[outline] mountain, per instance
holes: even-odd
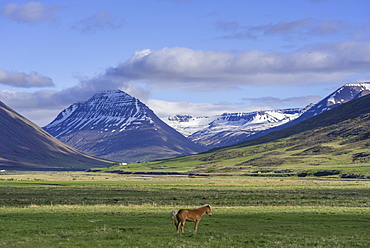
[[[0,168],[10,170],[46,170],[83,169],[97,167],[104,167],[112,163],[86,155],[64,144],[53,137],[33,123],[17,113],[0,101],[0,138],[1,142],[0,151]]]
[[[292,109],[270,110],[245,113],[225,113],[221,115],[195,117],[188,115],[176,115],[168,117],[169,118],[165,121],[171,126],[193,141],[211,148],[236,144],[245,140],[250,136],[258,132],[277,126],[281,125],[297,118],[301,115],[304,109],[296,108]]]
[[[274,110],[260,111],[248,113],[227,113],[217,116],[209,116],[195,117],[188,115],[183,116],[177,115],[169,117],[166,122],[171,126],[193,141],[211,148],[233,145],[241,142],[263,136],[271,132],[283,129],[308,119],[338,106],[342,104],[370,93],[370,83],[350,83],[341,87],[322,100],[315,104],[311,104],[303,109],[296,108],[292,109]]]
[[[263,136],[271,132],[277,131],[291,126],[296,124],[327,111],[332,109],[342,104],[366,95],[370,93],[370,82],[365,82],[363,83],[352,83],[346,84],[335,91],[317,103],[312,105],[308,110],[303,112],[299,117],[289,122],[279,126],[274,127],[270,129],[264,130],[249,137],[245,140],[248,140]]]
[[[216,148],[200,154],[150,163],[147,167],[160,169],[175,165],[189,173],[226,173],[259,176],[286,176],[290,175],[307,176],[321,176],[334,175],[346,178],[370,178],[370,94],[350,101],[284,129],[273,132],[261,137],[231,146]],[[171,169],[175,171],[176,167]]]
[[[322,113],[326,111],[334,108],[342,104],[366,95],[370,93],[370,83],[350,83],[344,85],[316,104],[312,106],[309,110],[305,111],[300,117],[290,123],[292,125],[300,122]]]
[[[44,127],[46,131],[63,142],[79,150],[91,155],[115,161],[126,162],[148,161],[153,160],[186,155],[197,153],[205,150],[205,148],[194,143],[160,120],[147,106],[137,99],[119,90],[109,90],[94,95],[87,101],[73,104],[69,107],[61,112],[51,123]]]

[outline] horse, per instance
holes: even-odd
[[[169,214],[176,228],[176,232],[179,233],[181,228],[182,233],[184,233],[184,226],[186,221],[195,222],[195,226],[194,230],[197,231],[198,229],[198,225],[202,218],[202,217],[205,213],[209,216],[212,216],[211,207],[209,204],[207,204],[200,207],[198,207],[194,209],[181,209],[177,211],[173,211]]]

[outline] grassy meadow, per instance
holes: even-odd
[[[213,176],[207,177],[128,175],[105,173],[67,172],[8,172],[0,174],[0,247],[7,247],[370,247],[370,184],[370,180],[327,178],[285,178],[271,177]],[[177,234],[168,213],[179,208],[193,208],[204,204],[211,204],[213,208],[213,217],[204,216],[201,222],[197,233],[193,232],[194,224],[189,222],[185,225],[185,233]]]

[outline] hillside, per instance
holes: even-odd
[[[110,162],[88,156],[81,153],[57,140],[33,123],[17,113],[0,101],[0,137],[1,141],[0,152],[0,169],[13,170],[61,170],[68,169],[68,170],[100,167],[110,165]]]
[[[281,125],[274,127],[270,129],[263,130],[260,132],[250,136],[243,141],[251,140],[265,135],[269,133],[288,128],[289,127],[327,111],[337,107],[343,104],[366,95],[370,93],[370,82],[364,82],[362,83],[349,83],[344,85],[330,94],[326,97],[317,103],[312,105],[297,118],[291,121]]]
[[[309,105],[302,109],[296,108],[258,111],[246,113],[225,113],[221,115],[213,116],[206,116],[176,115],[168,117],[165,122],[190,139],[195,142],[206,146],[210,149],[225,146],[235,145],[241,142],[254,139],[275,131],[283,129],[298,123],[336,107],[347,102],[370,93],[370,82],[363,82],[361,83],[348,83],[339,88],[317,103]]]
[[[194,143],[166,124],[157,117],[152,110],[147,107],[144,103],[126,93],[119,90],[109,90],[96,94],[86,101],[73,104],[68,108],[62,111],[51,123],[44,127],[43,129],[61,141],[79,150],[91,155],[118,162],[141,162],[187,155],[196,153],[207,150],[203,147]]]
[[[168,170],[198,173],[225,173],[259,175],[316,175],[339,174],[343,177],[355,176],[360,177],[370,176],[370,154],[369,150],[370,144],[370,95],[368,95],[351,101],[285,129],[271,133],[259,138],[232,146],[215,149],[205,153],[187,157],[149,163],[145,165],[153,170],[164,171]],[[132,165],[131,170],[139,169]]]

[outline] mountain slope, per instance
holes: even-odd
[[[199,145],[195,144],[159,119],[148,107],[137,99],[119,90],[110,90],[96,94],[85,102],[76,103],[61,112],[54,121],[44,127],[46,131],[63,142],[75,148],[88,154],[116,161],[125,162],[147,161],[152,160],[192,154],[206,150]]]
[[[344,85],[316,104],[312,104],[303,109],[292,109],[274,110],[260,111],[248,113],[226,113],[219,116],[205,116],[201,117],[183,116],[172,116],[168,118],[167,123],[193,141],[211,148],[226,146],[236,144],[248,140],[263,136],[271,132],[283,129],[298,123],[329,110],[342,104],[370,93],[370,83],[351,83]]]
[[[289,122],[279,126],[274,127],[270,129],[264,130],[249,137],[245,140],[250,140],[259,137],[263,136],[271,132],[281,130],[294,125],[315,116],[339,106],[352,100],[370,94],[370,83],[365,82],[363,83],[352,83],[346,84],[335,91],[317,103],[312,105],[308,110],[303,112],[299,117]]]
[[[12,170],[50,170],[73,169],[78,169],[109,166],[110,162],[94,158],[83,154],[57,140],[33,123],[20,115],[0,101],[0,138],[1,142],[0,151],[0,168]]]
[[[362,177],[370,177],[370,94],[343,104],[285,129],[270,133],[264,136],[232,146],[213,149],[205,153],[187,157],[149,163],[150,168],[156,168],[160,169],[175,164],[182,170],[195,173],[215,172],[224,173],[232,173],[257,175],[265,173],[275,175],[291,174],[298,175],[311,174],[316,175],[339,174],[343,177],[350,177],[354,175]]]

